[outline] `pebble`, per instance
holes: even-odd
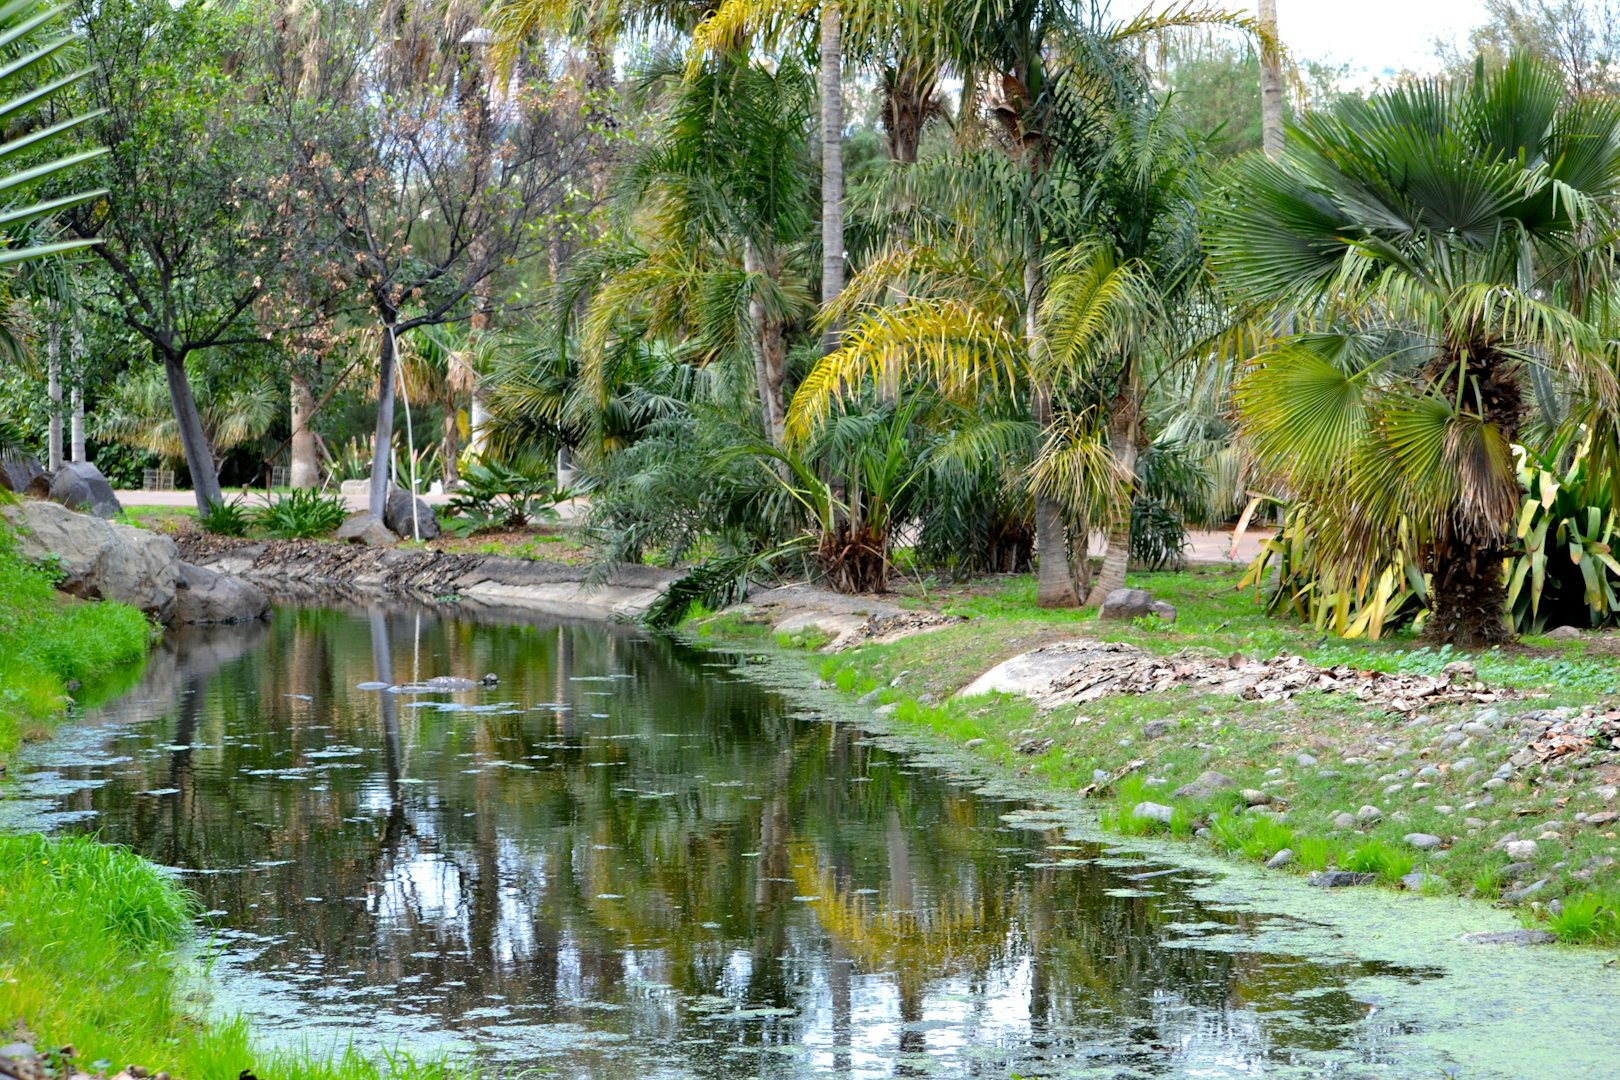
[[[1282,776],[1284,773],[1284,769],[1277,767],[1266,770],[1264,775],[1271,778]]]
[[[1166,805],[1145,801],[1137,804],[1133,807],[1131,813],[1136,818],[1168,824],[1172,821],[1174,813],[1173,809]]]
[[[1323,888],[1336,888],[1369,885],[1377,881],[1377,875],[1370,873],[1362,873],[1338,870],[1317,871],[1308,876],[1306,884]]]
[[[1346,830],[1355,828],[1357,822],[1355,817],[1347,812],[1341,812],[1334,817],[1333,821],[1334,827],[1339,830]]]
[[[1280,869],[1290,864],[1296,855],[1290,848],[1283,848],[1266,861],[1265,866],[1270,869]]]
[[[1305,752],[1299,752],[1295,758],[1296,764],[1304,768],[1310,768],[1315,767],[1318,763],[1318,759],[1314,756]]]
[[[1383,789],[1383,794],[1387,797],[1394,796],[1404,789],[1404,785],[1400,783],[1395,783],[1389,785]]]
[[[1406,843],[1419,850],[1427,851],[1439,847],[1443,842],[1442,838],[1433,834],[1419,833],[1411,833],[1403,837]]]
[[[1468,828],[1478,829],[1486,827],[1486,822],[1482,819],[1470,816],[1465,818],[1464,823]]]
[[[1444,879],[1428,874],[1422,871],[1414,871],[1405,875],[1401,879],[1402,886],[1409,891],[1420,892],[1431,881],[1438,883]]]
[[[1492,733],[1491,729],[1484,724],[1474,721],[1463,724],[1462,730],[1469,735],[1480,738],[1488,738]]]
[[[1523,929],[1519,930],[1471,933],[1463,936],[1462,940],[1469,944],[1525,946],[1550,943],[1556,940],[1555,935],[1548,931]]]
[[[971,749],[981,746],[985,744],[985,739],[981,738],[972,738],[963,743],[964,748]]]
[[[1528,860],[1535,856],[1538,844],[1533,840],[1512,840],[1503,844],[1503,851],[1513,860]]]
[[[1151,740],[1166,736],[1172,732],[1175,726],[1172,721],[1161,719],[1147,721],[1143,726],[1142,731],[1144,738]]]
[[[1517,902],[1527,898],[1541,891],[1548,884],[1548,879],[1542,878],[1529,884],[1503,893],[1502,900],[1509,902]]]
[[[1178,788],[1173,793],[1173,797],[1201,799],[1210,797],[1220,791],[1235,787],[1235,782],[1229,777],[1217,771],[1206,771],[1193,781]]]
[[[1251,807],[1268,805],[1273,801],[1273,797],[1266,791],[1251,788],[1242,790],[1240,795],[1246,805]]]
[[[1417,775],[1422,778],[1439,777],[1440,771],[1438,767],[1432,765],[1428,765],[1420,769]]]
[[[1370,805],[1364,805],[1357,812],[1356,817],[1356,821],[1363,824],[1373,823],[1382,819],[1383,813],[1378,807]]]
[[[1457,760],[1451,766],[1451,771],[1460,773],[1465,772],[1469,772],[1476,768],[1477,764],[1476,760],[1471,757],[1465,757]]]
[[[1508,782],[1503,778],[1494,776],[1485,782],[1483,786],[1485,790],[1494,791],[1506,787]]]

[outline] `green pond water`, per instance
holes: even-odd
[[[1458,946],[1459,930],[1503,928],[1484,908],[1386,897],[1373,904],[1218,865],[1172,848],[1111,846],[1069,811],[972,776],[963,763],[858,725],[830,698],[784,683],[783,668],[601,625],[495,619],[453,609],[281,608],[270,625],[171,634],[134,690],[28,754],[2,805],[9,824],[96,832],[173,869],[201,899],[213,1008],[249,1015],[263,1042],[459,1053],[570,1078],[875,1076],[1102,1077],[1620,1076],[1609,1014],[1619,985],[1592,954]],[[489,672],[499,684],[456,692],[411,692],[431,676],[480,677]]]

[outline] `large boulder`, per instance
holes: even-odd
[[[17,549],[26,559],[53,562],[60,576],[59,589],[81,598],[111,600],[130,604],[166,623],[174,616],[179,561],[175,544],[169,537],[147,530],[115,524],[48,502],[28,500],[0,508],[0,512],[18,532]]]
[[[27,493],[31,483],[45,474],[38,460],[30,455],[19,453],[0,454],[0,488],[19,494]]]
[[[418,536],[422,540],[432,540],[439,535],[440,527],[431,507],[419,498],[415,498],[406,490],[396,485],[391,487],[385,506],[384,525],[401,538],[414,538]],[[415,521],[413,524],[413,501],[415,508]]]
[[[109,519],[117,516],[122,510],[110,484],[96,466],[87,462],[68,462],[52,477],[49,499],[71,509],[93,514],[101,518]]]
[[[1157,600],[1146,590],[1125,588],[1111,591],[1105,597],[1099,611],[1099,619],[1133,620],[1140,617],[1155,616],[1168,623],[1173,623],[1177,616],[1176,607],[1166,602]]]
[[[352,515],[343,522],[335,533],[335,540],[360,544],[367,546],[389,546],[397,542],[397,537],[387,527],[368,512],[363,511]]]
[[[217,624],[246,622],[266,617],[270,610],[270,600],[263,591],[243,580],[185,562],[179,562],[174,622],[186,624]]]

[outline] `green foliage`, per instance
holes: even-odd
[[[466,536],[487,528],[521,528],[536,520],[557,520],[554,503],[568,497],[567,493],[556,491],[550,480],[494,462],[473,461],[461,470],[461,484],[447,506],[447,525],[460,535]]]
[[[205,511],[198,515],[198,521],[205,530],[216,535],[235,537],[245,536],[253,522],[253,514],[246,505],[245,500],[241,495],[212,505]]]
[[[286,494],[272,497],[268,503],[249,512],[252,524],[270,536],[281,539],[299,539],[321,537],[333,531],[348,517],[347,507],[340,497],[323,494],[311,489],[296,489]]]
[[[1354,872],[1376,874],[1383,882],[1393,884],[1412,871],[1416,861],[1412,855],[1381,839],[1369,838],[1341,855],[1339,861],[1341,868]]]

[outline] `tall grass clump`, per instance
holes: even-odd
[[[341,499],[309,489],[296,489],[286,495],[277,497],[251,513],[253,524],[271,537],[282,539],[304,539],[320,537],[335,531],[348,515],[347,508]]]

